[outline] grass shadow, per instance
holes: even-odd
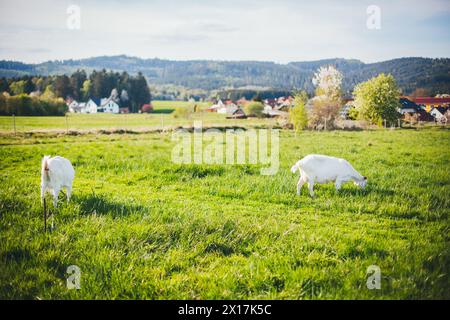
[[[141,205],[131,204],[119,202],[114,201],[103,196],[98,196],[94,194],[89,194],[91,195],[76,196],[75,202],[79,203],[82,215],[88,215],[92,214],[103,215],[110,215],[113,217],[121,217],[129,215],[136,212],[142,212],[147,210],[147,208]]]
[[[163,109],[157,109],[152,111],[153,114],[171,114],[176,109],[169,108],[165,108]]]
[[[31,260],[33,256],[32,252],[29,249],[25,248],[11,248],[11,249],[4,252],[0,253],[0,259],[8,263],[16,262],[17,263],[24,260]]]
[[[368,194],[375,193],[384,196],[392,196],[396,193],[393,190],[384,188],[381,188],[377,186],[372,185],[365,188],[366,189],[361,189],[358,187],[348,187],[346,188],[344,187],[339,190],[339,194],[345,196],[367,196]]]

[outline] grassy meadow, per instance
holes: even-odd
[[[202,121],[204,126],[215,127],[221,127],[230,125],[230,120],[228,120],[224,114],[210,113],[204,110],[210,105],[207,103],[197,102],[200,112],[192,113],[188,119],[184,118],[175,118],[172,113],[178,107],[192,107],[192,103],[185,101],[152,101],[154,112],[147,114],[109,114],[105,113],[89,114],[78,114],[68,113],[66,117],[48,116],[49,117],[23,116],[14,118],[11,116],[0,116],[0,134],[14,133],[14,125],[17,133],[36,132],[58,132],[112,130],[121,129],[119,130],[144,131],[169,130],[179,126],[192,125],[193,121]],[[276,125],[276,119],[262,119],[251,118],[247,119],[237,120],[233,124],[247,127],[251,126],[258,127],[256,126]]]
[[[450,245],[449,240],[450,176],[448,164],[450,157],[450,130],[443,128],[430,129],[310,132],[295,133],[285,130],[280,132],[280,169],[275,176],[261,176],[258,165],[182,165],[171,163],[172,142],[170,133],[94,134],[70,135],[40,132],[12,135],[7,129],[0,136],[0,299],[328,299],[450,299]],[[310,198],[305,187],[300,197],[296,195],[297,176],[288,170],[294,162],[310,152],[345,157],[370,181],[364,191],[349,183],[336,193],[332,184],[315,186],[316,198]],[[61,194],[60,205],[55,212],[55,229],[44,235],[42,211],[39,195],[41,157],[47,154],[64,156],[71,160],[76,171],[72,201],[68,205]],[[66,268],[75,264],[81,268],[81,290],[68,290],[66,286]],[[372,264],[381,268],[381,290],[369,290],[366,286],[366,270]],[[37,117],[23,124],[28,128],[60,128],[49,119]],[[127,115],[130,126],[142,126],[142,119],[153,116],[156,127],[160,115]],[[80,129],[93,126],[87,120],[98,121],[97,115],[83,117],[77,114]],[[3,130],[5,121],[2,117],[0,125]]]

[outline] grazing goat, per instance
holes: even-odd
[[[355,184],[364,189],[367,183],[367,178],[356,171],[349,162],[343,159],[329,156],[311,154],[306,156],[297,162],[291,169],[292,173],[295,173],[298,169],[300,172],[300,178],[297,185],[297,194],[300,195],[301,188],[306,183],[308,183],[309,192],[312,198],[314,195],[314,191],[313,189],[315,182],[320,184],[330,182],[335,182],[336,191],[340,189],[342,183],[353,180]]]
[[[52,157],[48,156],[44,156],[42,162],[41,185],[41,200],[44,201],[45,192],[50,191],[53,196],[53,201],[54,207],[57,207],[58,196],[61,189],[64,187],[66,188],[67,197],[67,201],[69,201],[71,196],[72,186],[74,178],[75,172],[70,161],[65,158],[58,156]]]

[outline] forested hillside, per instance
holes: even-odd
[[[311,79],[314,72],[319,66],[329,64],[334,65],[344,74],[344,90],[349,93],[355,84],[368,79],[382,72],[393,74],[404,93],[409,94],[417,88],[422,88],[430,94],[450,92],[450,59],[412,58],[403,58],[380,62],[367,64],[358,60],[340,59],[332,59],[303,62],[293,62],[286,64],[279,64],[272,62],[244,61],[216,61],[206,60],[176,61],[156,59],[143,59],[121,55],[122,56],[104,56],[78,60],[50,61],[38,64],[27,64],[9,61],[0,61],[0,77],[19,77],[25,75],[41,75],[70,74],[79,69],[83,69],[89,72],[93,70],[105,69],[136,74],[140,71],[146,76],[150,84],[157,85],[169,84],[183,87],[210,90],[225,88],[238,88],[248,86],[254,86],[290,90],[295,88],[300,89],[305,89],[310,92],[313,90]]]

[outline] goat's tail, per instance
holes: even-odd
[[[42,160],[42,175],[44,175],[48,173],[49,169],[48,165],[48,161],[50,158],[50,156],[44,156]]]
[[[298,170],[300,169],[300,163],[301,165],[300,161],[302,160],[299,161],[294,164],[295,165],[291,167],[291,172],[294,173]]]

